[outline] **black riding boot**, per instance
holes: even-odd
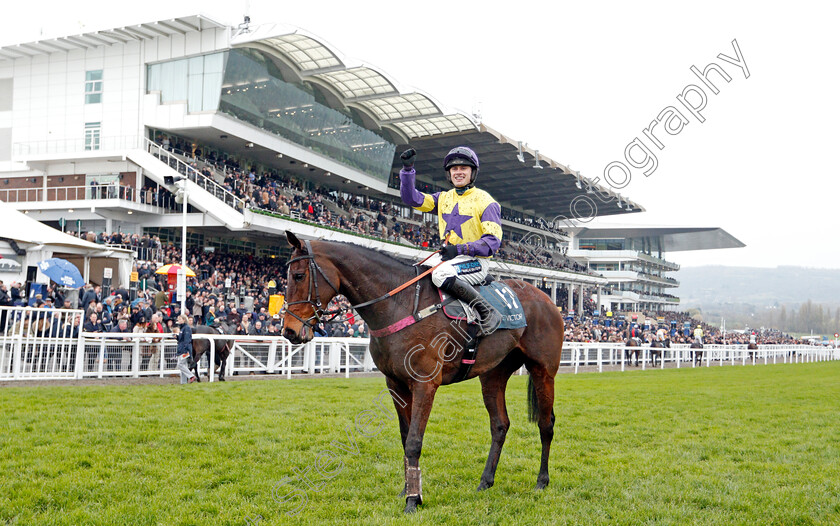
[[[453,276],[446,279],[442,284],[440,288],[445,292],[475,308],[479,316],[479,336],[487,336],[496,330],[501,322],[501,317],[497,310],[485,300],[481,296],[475,288],[463,280]]]

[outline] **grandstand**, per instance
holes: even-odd
[[[143,236],[198,253],[203,249],[281,259],[289,253],[280,235],[289,229],[304,237],[346,241],[372,246],[393,254],[416,259],[439,244],[433,215],[416,212],[399,201],[397,153],[409,145],[417,148],[420,190],[435,191],[442,182],[441,160],[448,149],[463,144],[476,150],[481,160],[481,186],[500,199],[505,236],[502,250],[490,270],[498,276],[525,279],[542,288],[558,304],[580,313],[613,300],[617,309],[631,304],[608,288],[614,283],[572,243],[574,233],[565,220],[576,197],[612,201],[616,194],[469,115],[450,110],[424,93],[398,90],[398,83],[373,67],[349,62],[320,39],[298,29],[275,24],[233,26],[195,15],[0,47],[0,127],[0,163],[0,199],[40,221],[66,231]],[[642,212],[644,207],[625,197],[618,197],[618,207],[600,207],[596,214],[613,216]],[[114,282],[128,288],[129,271],[121,268]],[[162,263],[161,253],[146,249],[138,256]],[[655,264],[668,265],[663,255],[643,254]],[[674,305],[674,300],[650,301],[647,306]],[[85,277],[94,284],[103,281],[95,272]]]

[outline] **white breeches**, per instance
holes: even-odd
[[[476,258],[465,255],[459,255],[452,259],[445,262],[433,271],[431,275],[433,283],[439,288],[447,278],[454,276],[458,276],[471,285],[476,285],[482,282],[487,275],[489,268],[489,261],[485,258]],[[434,266],[441,262],[441,258],[439,254],[435,254],[424,263],[424,266]]]

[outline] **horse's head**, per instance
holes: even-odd
[[[321,319],[330,300],[338,294],[339,280],[339,272],[329,259],[323,254],[317,256],[309,242],[301,242],[292,232],[286,231],[287,240],[294,249],[288,267],[286,291],[283,336],[295,344],[307,342],[314,337],[314,329]]]

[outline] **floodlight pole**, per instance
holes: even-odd
[[[179,298],[181,306],[181,314],[186,315],[186,281],[187,277],[186,272],[187,229],[187,215],[188,201],[187,178],[185,175],[182,180],[183,200],[182,206],[183,208],[182,216],[183,220],[182,227],[182,250],[181,267],[179,270],[182,276],[183,290],[183,294],[179,293]]]

